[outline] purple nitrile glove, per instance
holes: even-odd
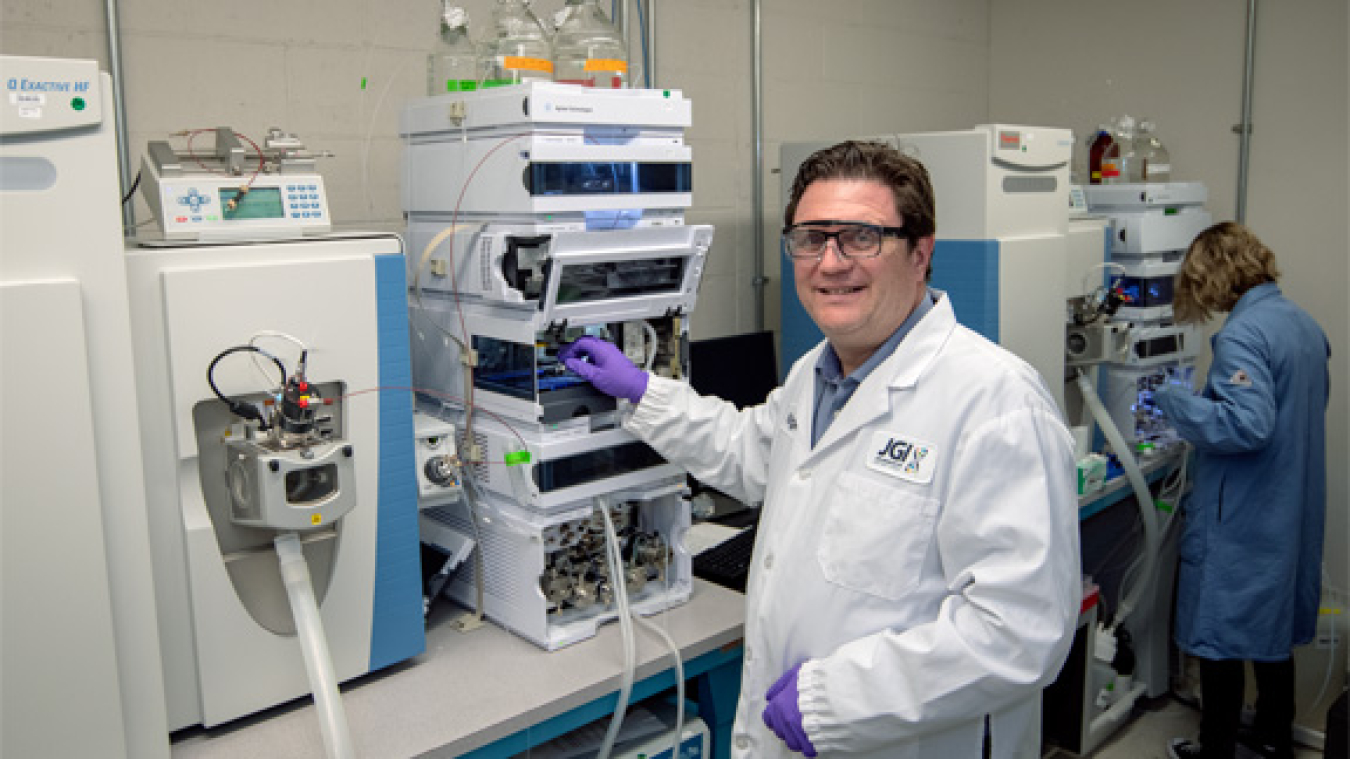
[[[786,672],[766,693],[767,704],[762,715],[765,724],[793,751],[802,753],[805,757],[817,757],[816,750],[807,737],[803,725],[803,719],[798,703],[798,688],[797,681],[801,663]]]
[[[649,376],[647,372],[637,367],[614,345],[593,336],[585,335],[574,342],[562,347],[558,355],[560,361],[571,371],[589,382],[599,390],[609,395],[627,399],[638,404],[645,393]]]

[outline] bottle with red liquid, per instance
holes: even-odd
[[[1089,184],[1102,184],[1102,167],[1103,157],[1108,149],[1114,144],[1114,140],[1107,125],[1103,124],[1098,127],[1096,135],[1089,146],[1088,153]]]

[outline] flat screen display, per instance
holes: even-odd
[[[219,192],[223,219],[228,220],[267,219],[279,219],[285,216],[280,187],[253,187],[244,194],[235,207],[231,210],[230,201],[240,198],[239,188],[222,188]]]
[[[534,196],[641,194],[656,193],[691,193],[691,163],[587,162],[570,163],[533,163],[527,169],[524,179],[527,190]]]
[[[1129,299],[1128,306],[1139,308],[1172,305],[1174,298],[1174,280],[1171,275],[1161,277],[1122,277],[1120,281],[1120,289]]]

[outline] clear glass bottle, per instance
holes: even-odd
[[[530,8],[528,0],[499,0],[493,15],[495,38],[489,44],[488,59],[485,63],[486,74],[483,87],[507,85],[530,81],[551,81],[554,77],[554,65],[552,44],[542,24]]]
[[[462,7],[452,4],[452,0],[442,0],[439,42],[428,57],[428,95],[440,95],[448,92],[471,91],[477,89],[480,74],[479,51],[471,37],[468,26],[468,15]]]
[[[554,40],[557,81],[602,88],[625,88],[628,83],[628,54],[623,39],[598,4],[598,0],[569,0],[559,16],[562,20]]]
[[[1141,182],[1164,183],[1171,181],[1171,166],[1170,153],[1157,136],[1155,122],[1145,118],[1140,121],[1136,142],[1141,172]]]

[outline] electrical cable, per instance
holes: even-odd
[[[267,425],[262,413],[252,404],[227,398],[218,388],[214,379],[214,371],[219,362],[230,355],[241,352],[252,352],[262,354],[274,362],[281,375],[280,387],[286,384],[287,372],[282,362],[275,356],[262,349],[252,345],[241,345],[229,348],[216,355],[207,367],[206,376],[209,386],[218,399],[225,403],[231,412],[243,419],[257,421],[265,430]]]
[[[305,342],[287,333],[271,330],[261,330],[253,335],[248,342],[248,346],[252,347],[256,347],[257,341],[261,338],[277,338],[287,340],[299,348],[303,354],[308,352],[309,348]],[[251,357],[254,366],[265,376],[265,372],[262,366],[259,362],[257,351]]]
[[[121,200],[121,204],[124,205],[132,199],[138,189],[142,179],[142,171],[138,171],[131,186]]]

